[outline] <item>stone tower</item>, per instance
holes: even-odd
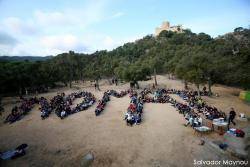
[[[168,21],[164,21],[160,27],[156,27],[155,32],[155,36],[158,36],[161,32],[161,31],[165,30],[170,31],[177,32],[180,33],[178,32],[183,32],[182,26],[178,25],[179,26],[170,26],[170,23]]]

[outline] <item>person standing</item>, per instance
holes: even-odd
[[[94,83],[95,91],[97,89],[97,85],[98,84]]]
[[[116,77],[114,81],[116,86],[118,85],[118,79]]]
[[[236,124],[234,121],[236,115],[236,111],[235,113],[234,108],[231,108],[230,113],[229,111],[228,125],[228,130],[231,122],[233,123],[233,125],[237,125]]]

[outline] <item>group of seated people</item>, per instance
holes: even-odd
[[[144,101],[146,102],[161,103],[170,103],[171,105],[171,106],[175,107],[180,114],[184,114],[183,115],[187,121],[188,122],[184,125],[186,126],[190,125],[193,127],[201,126],[202,124],[202,118],[196,113],[194,111],[190,106],[189,104],[182,103],[178,102],[167,94],[168,92],[172,93],[175,91],[171,90],[159,89],[155,91],[154,96],[151,100],[150,99],[149,101],[147,96],[143,96],[145,97]],[[178,93],[180,93],[179,90]]]
[[[206,105],[198,112],[204,113],[203,114],[206,118],[207,119],[211,120],[220,118],[224,118],[225,122],[227,118],[227,117],[225,113],[225,112],[220,111],[215,107],[213,107]]]
[[[187,121],[186,126],[191,125],[192,127],[201,126],[202,124],[202,119],[199,113],[203,113],[206,118],[212,120],[216,118],[220,118],[222,117],[226,119],[226,114],[220,111],[215,107],[211,107],[206,104],[202,99],[198,97],[198,92],[196,91],[181,90],[171,89],[158,89],[152,93],[153,91],[149,89],[145,88],[144,90],[140,92],[139,97],[136,91],[130,90],[119,93],[113,90],[109,90],[104,94],[103,98],[99,102],[97,107],[95,111],[96,115],[98,115],[103,111],[106,104],[109,100],[109,96],[112,95],[116,97],[121,97],[129,93],[130,93],[131,102],[125,115],[125,119],[127,123],[127,125],[140,124],[142,118],[143,102],[150,103],[169,103],[179,111],[179,113],[183,115]],[[175,94],[180,96],[183,100],[188,103],[181,103],[176,101],[176,100],[169,96],[169,94]],[[207,95],[206,90],[203,90],[203,93],[200,94],[204,96]],[[198,112],[194,112],[194,109],[197,109]],[[149,96],[149,94],[153,94],[153,96]]]
[[[11,112],[7,117],[5,120],[5,123],[11,123],[15,122],[19,120],[25,115],[30,112],[33,107],[35,103],[38,103],[38,99],[36,97],[34,98],[27,99],[23,98],[20,106],[19,107],[17,106],[13,107]]]
[[[178,94],[185,93],[185,94],[190,93],[196,96],[198,96],[199,93],[200,93],[201,96],[208,96],[208,91],[206,91],[206,87],[204,87],[202,91],[201,90],[198,94],[198,91],[188,90],[183,90],[171,89],[167,89],[167,92],[170,93]]]
[[[111,95],[115,97],[120,98],[128,94],[128,91],[121,91],[120,93],[114,90],[109,90],[105,92],[110,96]]]
[[[190,112],[192,110],[190,106],[184,103],[184,104],[179,102],[175,102],[172,106],[173,106],[178,110],[181,115],[182,113],[184,117],[185,115],[185,114]]]
[[[76,97],[78,98],[83,97],[83,101],[74,108],[72,109],[72,113],[76,113],[87,109],[94,104],[96,100],[94,96],[94,95],[89,92],[81,92],[81,94],[76,95],[81,97]]]
[[[195,113],[193,109],[195,108],[199,111],[202,111],[202,109],[205,109],[206,113],[208,119],[212,118],[213,119],[219,116],[220,117],[223,115],[219,114],[215,114],[216,109],[214,109],[215,107],[212,109],[206,105],[204,101],[200,98],[198,98],[198,92],[196,91],[179,90],[173,89],[157,89],[154,93],[150,90],[145,88],[140,94],[143,102],[150,103],[169,103],[178,110],[180,114],[184,114],[183,115],[187,121],[186,127],[189,123],[192,127],[201,126],[202,124],[202,119],[199,115],[199,114]],[[183,98],[187,103],[182,103],[178,102],[169,96],[168,94],[176,94]],[[153,96],[153,97],[148,96],[148,94],[153,94]],[[133,101],[133,96],[132,99]]]
[[[187,121],[186,125],[190,125],[193,127],[202,125],[202,119],[198,113],[203,113],[205,118],[211,120],[223,117],[226,121],[226,114],[220,111],[215,107],[208,106],[202,99],[198,97],[198,92],[196,91],[181,90],[171,89],[157,89],[154,93],[149,89],[145,88],[144,90],[139,93],[139,96],[136,91],[130,90],[118,92],[114,90],[109,90],[105,92],[101,100],[98,101],[98,104],[95,110],[95,115],[97,116],[101,114],[110,98],[112,96],[119,98],[124,96],[129,93],[131,99],[130,104],[125,115],[125,118],[127,125],[140,124],[142,120],[143,107],[143,103],[169,103],[179,111],[184,116]],[[5,121],[12,123],[20,119],[31,110],[34,104],[39,102],[40,106],[41,116],[42,119],[49,117],[50,113],[54,110],[58,117],[62,119],[72,114],[85,110],[94,104],[96,100],[93,94],[83,91],[81,92],[75,92],[70,94],[66,96],[65,93],[58,94],[49,101],[45,98],[41,97],[39,101],[37,98],[23,99],[21,104],[19,107],[15,106],[12,110],[11,114],[9,114]],[[178,102],[168,95],[171,94],[175,94],[180,96],[186,103],[182,103]],[[77,98],[83,98],[83,101],[75,107],[71,107],[72,103]],[[203,95],[207,95],[204,89],[203,91]],[[197,113],[193,111],[196,109],[199,112]],[[153,94],[153,97],[149,96],[149,94]]]
[[[178,95],[184,100],[188,102],[189,106],[197,108],[199,110],[204,107],[205,103],[202,99],[198,97],[198,95],[197,91],[193,91],[181,90],[176,91],[178,92],[174,91],[172,92]]]
[[[109,90],[105,92],[104,93],[104,94],[101,100],[98,101],[98,104],[95,110],[95,115],[98,116],[99,116],[104,109],[104,108],[106,105],[109,100],[110,102],[110,96],[114,96],[115,97],[120,98],[128,94],[128,91],[121,91],[120,93],[114,90]]]
[[[175,106],[180,113],[182,113],[187,121],[187,122],[185,125],[185,126],[190,125],[193,127],[202,126],[202,117],[200,116],[204,115],[204,119],[207,119],[213,121],[214,119],[223,118],[224,118],[224,121],[227,121],[227,115],[223,112],[215,107],[210,106],[205,103],[198,95],[197,91],[177,90],[167,90],[168,93],[176,94],[180,96],[183,100],[187,102],[187,104],[177,103],[176,102]],[[208,94],[206,93],[204,89],[202,95],[205,96]],[[196,110],[197,112],[193,111]],[[200,115],[198,114],[202,114],[202,115]]]
[[[83,91],[84,92],[72,93],[64,98],[62,99],[64,99],[61,103],[57,108],[56,110],[56,114],[62,119],[68,116],[69,115],[79,112],[83,110],[85,110],[94,104],[96,100],[94,96],[91,93]],[[83,96],[83,101],[78,105],[74,108],[71,109],[72,102],[77,98],[82,98]]]
[[[41,112],[41,118],[44,119],[48,117],[49,117],[49,116],[52,111],[52,107],[49,103],[47,99],[43,97],[41,97],[39,103],[41,107],[39,108]]]
[[[140,94],[142,98],[143,102],[150,103],[169,103],[173,104],[175,101],[174,99],[170,97],[167,93],[168,90],[164,89],[158,89],[153,93],[152,92],[150,89],[145,88],[144,90],[140,92]],[[153,97],[148,96],[148,94],[153,94],[153,95]]]
[[[124,121],[125,119],[127,124],[127,125],[132,126],[135,124],[137,125],[141,123],[142,119],[143,107],[143,101],[142,97],[137,98],[139,97],[138,96],[137,92],[133,91],[130,91],[130,97],[131,99],[130,104],[125,115]]]
[[[211,120],[219,118],[224,118],[226,121],[226,114],[224,112],[220,111],[215,107],[212,107],[206,104],[202,99],[198,97],[198,95],[197,91],[191,91],[184,90],[180,91],[172,91],[181,97],[186,101],[191,108],[197,109],[198,113],[202,113],[206,118],[207,119]],[[205,96],[205,93],[204,94]]]
[[[56,115],[62,119],[68,116],[69,115],[85,110],[94,104],[96,100],[93,94],[83,91],[81,92],[74,92],[66,96],[65,93],[62,93],[57,95],[50,100],[50,104],[43,96],[40,100],[41,109],[40,107],[41,113],[41,118],[43,119],[49,116],[50,113],[54,110],[55,110]],[[73,102],[76,98],[83,98],[83,101],[75,107],[72,108],[71,106]]]
[[[109,100],[110,102],[110,98],[108,93],[106,92],[104,92],[104,94],[101,100],[98,101],[98,104],[95,110],[95,115],[98,116],[99,116],[104,109],[104,108],[106,105]]]
[[[180,114],[184,114],[183,115],[187,121],[187,122],[185,125],[185,126],[190,125],[193,127],[200,126],[202,125],[202,118],[196,113],[194,111],[191,106],[191,103],[186,104],[185,102],[184,104],[179,102],[178,102],[168,95],[169,94],[176,94],[183,98],[185,100],[189,102],[189,101],[187,100],[192,99],[191,97],[195,97],[199,94],[196,92],[183,91],[171,89],[157,89],[154,93],[154,97],[151,97],[151,98],[145,95],[148,93],[151,93],[151,91],[147,90],[143,89],[145,90],[140,94],[144,94],[144,102],[163,103],[169,103],[178,110]],[[197,104],[197,103],[193,98],[192,103]],[[203,103],[203,102],[199,101],[199,103],[202,107]],[[144,92],[145,92],[147,93],[143,93]]]
[[[197,127],[202,126],[202,119],[200,115],[194,112],[188,112],[185,114],[185,118],[187,122],[186,122],[185,126],[191,125],[189,126],[193,127]]]

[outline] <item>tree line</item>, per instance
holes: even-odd
[[[246,89],[250,89],[250,28],[237,27],[233,32],[214,38],[204,33],[195,34],[188,29],[184,30],[184,33],[177,33],[169,31],[162,31],[158,36],[148,35],[134,42],[127,43],[111,51],[101,50],[90,54],[76,53],[71,51],[57,55],[44,61],[0,61],[0,93],[3,94],[9,93],[22,94],[25,89],[36,90],[54,86],[59,82],[71,86],[72,81],[89,79],[94,80],[105,78],[115,77],[125,81],[131,81],[135,82],[148,79],[153,73],[162,74],[172,74],[181,79],[186,83],[194,83],[198,88],[203,84],[208,84],[209,88],[216,83],[239,87]]]

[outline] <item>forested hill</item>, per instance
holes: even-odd
[[[59,81],[67,84],[74,80],[85,79],[97,79],[105,77],[111,77],[115,76],[126,81],[137,81],[145,79],[156,71],[156,73],[170,73],[187,82],[194,83],[198,88],[201,84],[208,83],[210,85],[217,83],[250,89],[250,29],[246,29],[239,27],[232,32],[216,38],[213,38],[204,33],[195,34],[189,30],[185,30],[184,33],[175,33],[163,30],[158,37],[149,35],[132,43],[127,43],[111,51],[98,51],[92,54],[82,54],[71,51],[67,53],[63,53],[45,61],[39,62],[0,62],[0,92],[17,92],[26,88],[36,88],[42,86],[50,86]]]
[[[52,56],[43,56],[45,57],[41,56],[0,56],[0,61],[34,61],[32,62],[37,61],[44,61],[52,58]]]

